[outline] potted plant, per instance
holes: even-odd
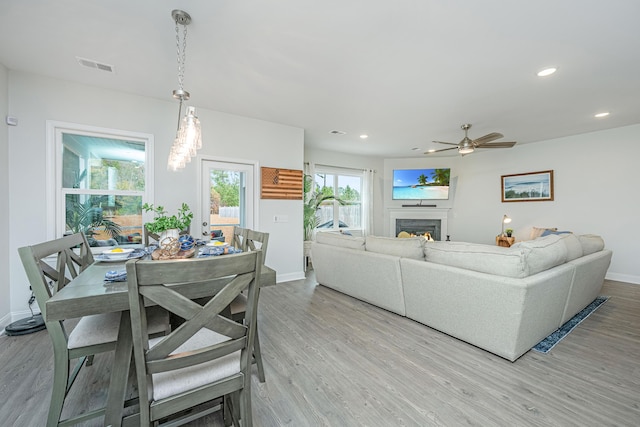
[[[105,216],[103,210],[100,206],[101,198],[92,195],[85,203],[73,202],[70,207],[66,209],[66,224],[72,233],[76,233],[81,232],[85,234],[91,246],[99,246],[94,236],[99,231],[103,231],[112,238],[115,239],[121,234],[121,226]]]
[[[320,192],[314,191],[314,184],[313,177],[309,175],[305,175],[304,180],[304,201],[305,199],[303,214],[304,240],[306,242],[313,240],[313,235],[314,231],[319,224],[319,218],[317,214],[321,204],[326,201],[335,200],[342,205],[346,204],[344,201],[332,194],[324,194]],[[305,246],[305,253],[306,251],[306,244]]]
[[[505,230],[506,236],[508,237],[512,237],[513,229],[509,228],[508,228],[506,229]]]
[[[154,220],[150,222],[145,223],[145,227],[148,232],[154,233],[159,235],[159,242],[162,242],[165,238],[170,237],[178,239],[181,231],[188,230],[192,221],[193,215],[189,207],[186,203],[182,203],[181,207],[175,215],[168,215],[163,206],[159,206],[155,207],[151,204],[145,203],[141,208],[146,212],[154,212]]]

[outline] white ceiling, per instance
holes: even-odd
[[[472,122],[471,139],[496,130],[519,144],[640,123],[640,0],[543,0],[526,2],[509,0],[141,0],[1,0],[0,5],[0,62],[9,68],[172,101],[171,93],[177,86],[175,31],[170,11],[177,8],[187,11],[194,20],[189,27],[184,88],[192,93],[190,105],[305,128],[305,145],[341,152],[384,157],[418,157],[425,149],[446,147],[431,143],[432,139],[457,142],[464,136],[459,125]],[[115,74],[79,66],[76,56],[115,66]],[[557,74],[541,79],[534,74],[550,64],[559,67]],[[594,113],[610,110],[610,117],[595,120]],[[347,135],[331,135],[330,130],[343,130]],[[365,142],[358,137],[362,132],[371,136]]]

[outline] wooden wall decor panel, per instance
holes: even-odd
[[[276,199],[299,200],[303,200],[303,171],[299,170],[281,169],[277,168],[261,167],[261,199]]]

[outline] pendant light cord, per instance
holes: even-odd
[[[186,51],[187,29],[187,25],[183,25],[183,34],[182,47],[180,43],[180,39],[179,24],[177,16],[175,22],[176,37],[177,59],[178,81],[179,89],[184,91],[183,85],[185,69]]]

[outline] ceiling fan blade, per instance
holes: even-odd
[[[513,147],[516,143],[515,141],[510,141],[512,142],[501,142],[485,144],[475,147],[477,148],[509,148]]]
[[[458,148],[457,145],[458,144],[453,144],[457,146],[456,147],[446,148],[438,150],[432,151],[428,151],[423,154],[431,154],[444,151],[453,150]]]
[[[457,147],[459,145],[458,143],[454,143],[438,141],[433,141],[431,142],[437,143],[449,145],[453,145]]]
[[[495,140],[503,137],[502,133],[493,132],[473,140],[473,144],[476,146],[488,143]]]

